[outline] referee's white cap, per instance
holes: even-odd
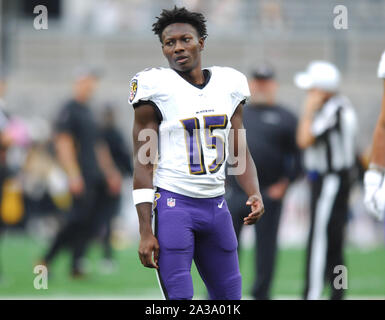
[[[294,82],[296,86],[302,89],[310,89],[315,88],[327,91],[333,92],[337,91],[340,85],[341,78],[340,73],[336,66],[329,62],[325,61],[312,61],[308,66],[306,71],[297,73],[294,78]]]

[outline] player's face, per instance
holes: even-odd
[[[174,23],[165,28],[162,33],[162,46],[163,54],[167,59],[171,68],[183,72],[187,72],[199,67],[200,69],[201,53],[204,46],[204,39],[199,37],[195,28],[191,25],[187,23]]]

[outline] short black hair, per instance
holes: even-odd
[[[153,29],[152,30],[159,38],[162,43],[162,33],[165,28],[169,25],[175,23],[186,23],[191,24],[197,31],[200,38],[206,39],[207,35],[206,20],[203,14],[196,12],[192,12],[186,9],[185,7],[179,8],[175,6],[173,9],[169,10],[163,9],[160,15],[160,17],[156,17],[157,21],[152,25]]]

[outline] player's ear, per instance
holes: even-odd
[[[199,38],[198,42],[200,47],[200,51],[203,51],[204,49],[205,41],[203,37],[202,37],[200,38]]]

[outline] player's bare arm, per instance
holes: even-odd
[[[372,214],[379,220],[383,220],[385,216],[385,185],[384,181],[385,169],[385,80],[383,80],[383,94],[381,112],[376,125],[373,137],[372,153],[371,155],[369,167],[364,176],[364,181],[365,193],[364,202],[368,211]],[[385,50],[381,58],[378,69],[378,77],[384,79],[385,79]]]
[[[364,177],[365,195],[364,202],[368,211],[372,214],[379,220],[383,220],[385,215],[385,189],[383,179],[385,172],[385,80],[384,83],[384,87],[381,112],[377,122],[373,137],[372,151],[369,168],[365,173]]]
[[[70,192],[75,195],[81,195],[84,191],[84,183],[83,179],[77,159],[75,147],[74,143],[73,138],[70,134],[66,133],[58,133],[55,137],[55,147],[59,162],[60,162],[63,168],[66,172],[68,176]]]
[[[149,104],[144,104],[135,109],[135,116],[133,130],[134,164],[133,189],[153,189],[153,172],[155,159],[151,159],[150,163],[143,163],[139,157],[139,150],[147,141],[139,141],[138,137],[141,131],[145,129],[150,129],[155,130],[158,134],[158,119],[153,106]],[[138,251],[141,262],[145,267],[152,268],[158,268],[159,245],[157,240],[153,233],[151,225],[152,203],[144,202],[136,205],[139,220],[140,236],[139,250]],[[151,141],[152,147],[156,147],[157,141]]]
[[[232,128],[234,131],[234,141],[230,143],[234,143],[234,157],[245,157],[245,169],[243,173],[236,176],[238,183],[248,196],[246,204],[251,206],[251,212],[244,220],[244,225],[250,225],[257,222],[264,212],[264,207],[262,197],[259,188],[257,170],[248,148],[245,136],[243,135],[239,135],[239,130],[244,128],[242,118],[242,103],[238,105],[231,119]],[[239,150],[244,150],[247,152],[239,152]]]

